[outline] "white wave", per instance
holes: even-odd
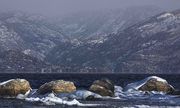
[[[129,108],[180,108],[179,106],[161,106],[149,105],[151,106],[147,105],[136,105],[132,107],[126,107]]]
[[[87,100],[85,99],[89,96],[94,96],[94,98],[102,99],[102,100],[106,101],[106,99],[126,100],[132,100],[130,99],[141,100],[147,100],[151,102],[161,102],[169,104],[178,105],[179,105],[180,101],[175,96],[167,95],[163,93],[155,92],[151,92],[147,93],[140,91],[123,91],[122,87],[118,86],[115,86],[115,97],[104,97],[86,90],[77,90],[76,92],[72,93],[62,94],[58,94],[56,95],[52,93],[44,95],[39,95],[36,91],[38,90],[33,89],[29,94],[28,92],[24,95],[21,94],[16,97],[17,99],[21,99],[26,101],[34,103],[38,103],[46,105],[54,105],[61,104],[69,106],[93,106],[97,107],[100,106],[104,106],[106,105],[94,104],[84,104],[79,102],[78,100],[82,100],[80,101]],[[143,105],[137,107],[137,106],[131,108],[143,108]]]
[[[45,105],[52,105],[61,104],[71,106],[99,106],[99,104],[85,104],[81,103],[75,99],[71,100],[72,101],[65,100],[56,96],[52,93],[51,92],[48,96],[42,97],[29,97],[24,99],[25,101],[32,102],[36,102],[43,103]]]
[[[119,97],[120,100],[145,100],[153,103],[153,102],[157,103],[155,102],[160,102],[172,105],[180,105],[179,102],[180,104],[180,100],[178,96],[168,95],[162,92],[154,92],[156,91],[149,92],[145,92],[136,90],[128,91],[124,91],[118,88],[120,87],[116,86],[115,89],[116,93],[115,91],[115,95]],[[147,108],[145,107],[150,108],[154,108],[154,107],[156,108],[156,106],[149,106],[151,107],[144,105],[140,105],[142,106],[137,106],[139,107],[135,106],[129,108],[145,108],[143,107]],[[163,108],[158,106],[157,106],[157,108]],[[168,108],[170,107],[166,107],[164,108]]]
[[[77,90],[77,91],[73,93],[74,97],[77,99],[86,99],[90,96],[92,96],[94,98],[101,98],[103,97],[95,93],[85,90]]]
[[[149,79],[154,78],[158,80],[159,81],[167,83],[167,81],[161,78],[154,76],[152,76],[140,81],[133,83],[129,84],[125,89],[125,91],[122,87],[118,86],[115,86],[115,97],[101,96],[97,94],[87,90],[78,90],[72,93],[64,93],[56,94],[56,95],[52,93],[44,95],[40,95],[36,92],[37,90],[38,89],[33,89],[30,93],[30,91],[28,92],[24,95],[21,94],[16,97],[16,98],[26,100],[24,101],[33,102],[37,102],[42,103],[45,105],[52,105],[61,104],[71,106],[99,106],[99,104],[84,104],[79,102],[78,100],[82,100],[81,101],[85,100],[89,97],[96,99],[103,99],[101,100],[108,99],[127,100],[135,99],[136,100],[144,100],[144,99],[148,100],[152,102],[163,102],[176,105],[179,105],[180,101],[176,97],[169,95],[164,94],[166,93],[160,92],[154,92],[156,91],[149,92],[139,91],[138,88],[147,82]],[[134,108],[142,108],[146,105],[142,105],[137,107]]]
[[[120,86],[115,86],[115,96],[122,100],[133,99],[146,99],[163,100],[167,99],[165,100],[169,100],[175,96],[167,95],[163,92],[158,92],[154,91],[148,92],[141,91],[134,89],[135,88],[129,90],[129,89],[124,91]]]
[[[23,99],[27,98],[31,91],[32,90],[28,90],[25,94],[19,94],[15,97],[18,99]]]

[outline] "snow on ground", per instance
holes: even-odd
[[[171,13],[167,13],[163,14],[157,18],[160,19],[170,17],[171,17],[175,16]]]

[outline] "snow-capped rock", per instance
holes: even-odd
[[[166,80],[156,76],[152,76],[148,77],[140,81],[133,83],[129,84],[125,87],[125,91],[130,91],[137,90],[135,91],[139,90],[144,91],[148,91],[153,92],[151,91],[163,92],[167,93],[175,91],[174,90],[174,88],[169,84],[168,83]]]

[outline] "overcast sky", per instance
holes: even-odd
[[[74,12],[90,10],[106,9],[110,8],[124,8],[132,6],[147,5],[153,5],[166,9],[176,9],[180,8],[180,0],[0,0],[0,11],[8,11],[17,10],[34,13],[39,13],[50,16],[57,16]]]

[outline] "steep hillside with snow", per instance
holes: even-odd
[[[0,13],[0,49],[5,51],[12,50],[19,50],[23,52],[28,55],[30,55],[39,59],[44,59],[45,55],[49,52],[50,49],[54,47],[61,42],[64,42],[68,40],[68,37],[63,34],[62,33],[60,28],[50,23],[43,17],[39,15],[32,15],[21,12],[7,12],[5,13]]]
[[[76,65],[82,67],[105,68],[113,72],[134,73],[180,73],[180,65],[179,67],[180,59],[180,10],[171,12],[165,12],[148,19],[140,22],[121,31],[116,34],[109,35],[105,41],[101,43],[94,43],[96,44],[88,43],[81,44],[78,46],[69,46],[68,48],[69,50],[62,51],[58,51],[58,46],[54,51],[53,49],[50,57],[55,57],[50,61],[55,64],[62,64],[71,66]]]
[[[40,60],[38,60],[38,59],[25,54],[19,51],[16,51],[10,50],[8,51],[0,52],[0,71],[3,72],[12,72],[16,73],[21,72],[40,72],[43,67],[44,69],[47,65],[47,64]]]
[[[112,33],[116,33],[119,31],[121,31],[130,26],[137,23],[138,22],[155,15],[160,13],[161,11],[159,8],[151,6],[143,6],[141,7],[133,7],[125,9],[103,10],[105,11],[83,12],[79,13],[68,16],[67,16],[64,18],[63,18],[58,22],[57,23],[67,35],[73,37],[71,38],[76,38],[82,40],[91,38],[94,39],[99,40],[99,37],[101,40],[103,36],[106,36]]]

